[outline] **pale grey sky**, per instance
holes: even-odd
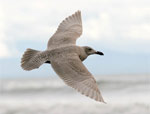
[[[77,42],[78,45],[89,45],[105,53],[109,55],[108,60],[106,60],[105,67],[106,68],[102,70],[107,72],[107,66],[108,65],[112,66],[108,70],[111,73],[116,60],[117,65],[118,63],[128,66],[127,64],[131,63],[137,59],[137,63],[135,62],[131,65],[134,71],[141,69],[144,72],[149,72],[149,68],[150,46],[150,0],[0,0],[0,61],[8,60],[9,61],[16,61],[17,66],[20,58],[26,48],[33,48],[43,50],[46,48],[47,42],[50,37],[55,31],[57,27],[62,20],[76,11],[81,9],[83,24],[83,34]],[[110,63],[109,63],[112,58],[111,53],[115,53],[116,57],[113,64]],[[125,72],[130,70],[125,69],[129,67],[118,68],[121,66],[115,66],[117,67],[114,71],[118,69]],[[120,62],[123,59],[124,63],[120,63]],[[126,58],[122,59],[124,54]],[[141,67],[137,68],[138,64]],[[98,69],[94,71],[96,73]],[[127,61],[132,61],[128,63]],[[0,65],[3,67],[3,64]],[[85,64],[89,64],[88,62]],[[3,74],[5,74],[3,70]]]

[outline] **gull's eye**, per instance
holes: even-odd
[[[93,49],[90,48],[87,50],[91,51]]]

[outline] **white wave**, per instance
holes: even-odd
[[[113,102],[105,104],[97,102],[81,97],[77,97],[77,95],[74,96],[65,96],[62,100],[62,96],[60,97],[57,96],[49,97],[37,98],[32,97],[32,99],[30,98],[31,97],[22,99],[23,98],[18,98],[14,99],[10,98],[6,100],[5,98],[5,101],[1,100],[0,107],[1,110],[0,111],[1,114],[149,114],[150,104],[142,102],[130,102],[122,103],[121,99],[120,98],[120,102]]]
[[[1,80],[0,103],[0,114],[110,114],[108,113],[115,114],[150,114],[150,105],[149,103],[150,99],[149,94],[150,96],[150,81],[148,76],[141,76],[102,76],[96,77],[100,88],[107,104],[100,103],[90,99],[78,93],[64,84],[60,79],[50,78],[42,79],[36,78],[38,79],[9,79],[5,79]]]
[[[32,79],[10,79],[12,80],[8,79],[4,79],[0,82],[4,83],[0,85],[2,86],[1,88],[3,92],[18,92],[22,93],[20,92],[35,91],[47,90],[50,89],[48,90],[55,88],[53,89],[62,88],[65,86],[66,86],[61,80],[55,79],[46,79],[48,78],[38,79],[39,78],[35,79],[31,78]]]
[[[1,80],[1,92],[6,93],[14,92],[17,93],[31,92],[52,91],[61,91],[66,90],[66,86],[62,80],[58,78],[53,78],[49,77],[51,78],[42,78],[16,79],[5,79]],[[150,91],[150,88],[147,86],[150,86],[150,79],[145,75],[134,75],[132,76],[128,75],[124,76],[120,75],[121,76],[102,76],[96,77],[97,82],[99,85],[100,89],[104,90],[108,92],[113,91],[111,92],[120,91],[126,91],[133,92],[133,90],[137,92],[144,91]]]

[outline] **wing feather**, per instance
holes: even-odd
[[[82,12],[78,11],[76,12],[72,15],[68,17],[59,24],[61,25],[59,25],[57,30],[53,36],[49,39],[47,47],[49,49],[55,48],[66,45],[74,44],[76,43],[76,39],[82,34],[82,26],[81,13]]]
[[[51,63],[52,67],[55,71],[65,83],[78,91],[83,94],[91,98],[96,100],[97,101],[104,102],[104,101],[96,83],[96,82],[93,76],[92,75],[82,63],[78,56],[77,55],[75,56],[66,56],[59,58],[55,57],[55,59],[51,60]]]

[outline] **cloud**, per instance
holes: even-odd
[[[150,28],[150,20],[149,22],[150,17],[149,12],[150,12],[150,8],[144,7],[145,6],[136,7],[138,6],[134,7],[128,6],[126,9],[118,6],[114,8],[114,9],[103,12],[97,12],[96,16],[91,16],[91,18],[86,19],[85,22],[83,22],[85,26],[84,30],[85,36],[89,41],[93,41],[95,40],[100,43],[97,43],[101,45],[102,45],[108,49],[128,53],[142,53],[149,54],[150,52],[149,47],[150,49],[150,32],[149,34]]]
[[[27,40],[33,42],[37,41],[40,42],[47,41],[51,35],[55,32],[59,24],[64,18],[73,13],[78,9],[82,11],[83,27],[83,35],[84,39],[80,39],[79,43],[80,42],[85,42],[85,38],[87,38],[89,42],[94,41],[101,43],[103,43],[103,46],[111,49],[116,50],[128,52],[137,52],[141,53],[144,49],[146,54],[150,52],[147,48],[150,48],[148,44],[150,41],[150,17],[149,13],[150,11],[150,7],[149,9],[150,4],[149,0],[132,0],[132,2],[129,0],[123,2],[118,0],[91,0],[93,1],[79,0],[74,1],[66,0],[61,1],[59,0],[42,0],[44,1],[38,0],[28,0],[20,1],[16,0],[10,1],[6,0],[1,2],[0,7],[0,16],[1,20],[0,25],[0,50],[1,52],[0,57],[3,57],[17,55],[13,53],[19,53],[16,47],[16,43],[21,41],[25,41]],[[133,46],[135,49],[131,49]]]
[[[8,57],[10,54],[8,49],[6,45],[1,41],[0,42],[0,57]]]
[[[100,40],[107,37],[112,38],[114,36],[111,25],[110,18],[109,14],[105,12],[103,12],[99,14],[95,17],[88,18],[85,22],[83,22],[85,26],[83,27],[85,34],[86,32],[85,37],[89,38],[89,40]]]
[[[6,57],[10,55],[9,52],[9,51],[6,44],[4,42],[5,37],[6,39],[5,34],[5,30],[4,32],[5,26],[4,25],[4,21],[0,21],[0,57]],[[4,19],[4,15],[0,7],[0,19],[3,20]]]

